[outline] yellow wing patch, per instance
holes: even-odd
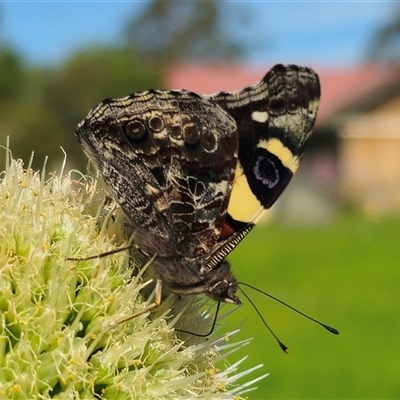
[[[257,198],[251,189],[248,183],[247,178],[239,161],[236,168],[230,200],[228,206],[228,212],[234,220],[243,222],[256,224],[265,214],[269,208],[265,208]],[[278,157],[282,164],[294,174],[298,168],[299,164],[299,157],[295,156],[279,139],[271,138],[271,139],[259,141],[257,146],[264,149]]]
[[[262,205],[250,188],[242,167],[238,161],[235,173],[235,176],[232,191],[227,210],[230,216],[235,220],[247,223],[252,222],[256,223],[265,213],[267,211]]]
[[[298,168],[300,159],[292,153],[279,139],[273,138],[268,140],[262,140],[259,142],[257,147],[263,148],[278,157],[284,166],[290,170],[294,174]]]

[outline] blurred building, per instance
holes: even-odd
[[[314,134],[311,140],[304,160],[294,183],[289,186],[288,192],[296,191],[296,195],[284,196],[286,213],[308,221],[330,219],[337,204],[349,204],[369,213],[379,214],[400,213],[400,68],[378,65],[367,65],[353,68],[314,68],[321,78],[321,103]],[[241,65],[215,65],[183,64],[176,65],[167,72],[164,85],[169,89],[184,88],[203,95],[221,91],[239,90],[258,81],[269,68],[251,68]]]
[[[323,98],[320,115],[317,124],[317,129],[322,135],[333,134],[337,141],[336,173],[337,179],[336,185],[337,191],[341,199],[360,207],[366,212],[376,214],[400,213],[400,69],[393,67],[373,65],[351,70],[343,71],[344,81],[328,71],[321,71],[321,84],[332,97],[331,101]],[[331,87],[336,84],[341,90]]]

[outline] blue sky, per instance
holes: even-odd
[[[224,11],[224,22],[231,33],[247,39],[251,50],[245,61],[254,64],[292,63],[325,65],[329,66],[357,64],[364,60],[370,41],[377,29],[389,19],[399,2],[366,2],[336,1],[330,2],[249,1],[245,2],[227,2],[220,4]],[[145,2],[24,2],[13,1],[0,3],[0,41],[15,46],[23,57],[30,62],[41,65],[55,64],[62,61],[73,51],[92,43],[116,44],[121,40],[124,28],[130,16],[137,14],[145,6]],[[231,7],[242,7],[247,19],[247,27],[239,29],[230,13]]]

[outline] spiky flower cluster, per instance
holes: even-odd
[[[126,323],[116,322],[143,308],[152,299],[142,298],[142,290],[146,283],[141,274],[144,268],[134,276],[128,251],[102,257],[71,262],[68,258],[98,255],[124,245],[124,236],[121,228],[122,213],[110,211],[105,194],[98,187],[97,181],[74,171],[67,174],[54,174],[46,178],[45,169],[39,173],[25,168],[7,152],[6,167],[1,176],[0,185],[0,398],[29,399],[38,398],[81,399],[216,399],[237,398],[251,387],[255,380],[241,385],[232,385],[237,379],[251,371],[236,372],[241,361],[219,372],[214,364],[247,342],[229,344],[222,338],[213,341],[193,336],[185,337],[186,342],[173,331],[174,323],[192,323],[191,330],[207,328],[210,323],[206,313],[199,313],[201,306],[191,295],[186,301],[171,295],[151,316],[146,313]],[[174,318],[170,318],[171,308],[177,311]]]

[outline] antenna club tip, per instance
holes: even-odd
[[[287,346],[282,343],[283,342],[278,341],[278,343],[281,349],[287,354],[289,353],[289,350]]]
[[[340,332],[335,328],[328,325],[324,325],[324,326],[327,330],[333,334],[338,335],[339,335]]]

